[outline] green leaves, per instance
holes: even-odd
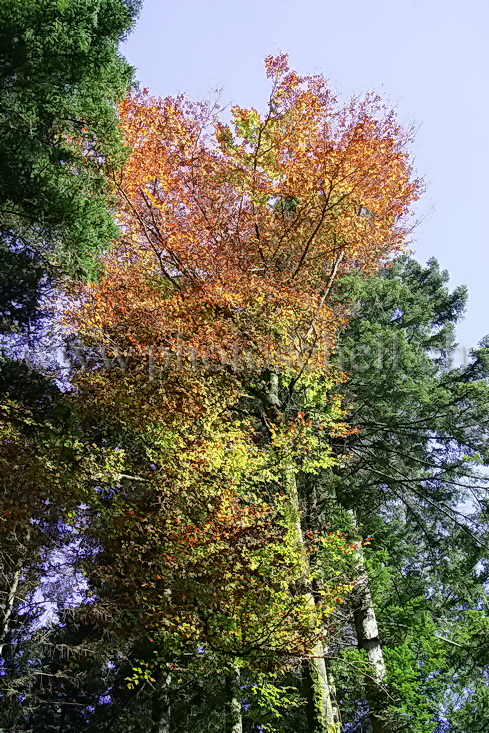
[[[115,105],[125,92],[132,78],[132,69],[118,56],[118,42],[134,21],[135,6],[120,0],[64,0],[30,0],[22,3],[10,0],[0,7],[0,188],[0,233],[37,252],[57,267],[86,276],[95,272],[94,253],[105,248],[117,234],[110,207],[111,195],[105,174],[122,163],[125,149],[120,138]]]

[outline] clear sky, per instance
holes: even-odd
[[[374,90],[397,109],[401,121],[419,126],[413,151],[417,173],[425,180],[427,190],[416,212],[422,220],[413,235],[413,252],[422,262],[434,254],[451,275],[451,285],[466,284],[469,288],[469,304],[466,318],[459,330],[460,344],[470,348],[489,331],[489,137],[488,133],[489,3],[485,0],[351,0],[249,0],[241,2],[226,0],[182,0],[178,3],[159,0],[144,0],[142,15],[122,51],[136,68],[141,85],[158,97],[184,92],[192,99],[207,98],[215,87],[223,88],[221,102],[262,108],[268,89],[263,68],[263,57],[278,52],[288,52],[291,65],[299,74],[323,73],[330,81],[332,89],[343,97]]]

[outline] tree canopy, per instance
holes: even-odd
[[[51,328],[63,335],[68,377],[5,358],[0,376],[0,529],[2,624],[0,727],[14,731],[73,731],[277,733],[450,733],[487,728],[487,565],[488,357],[486,341],[459,365],[454,364],[455,328],[466,304],[466,289],[448,290],[448,276],[433,259],[424,267],[405,254],[410,208],[422,189],[410,166],[409,135],[374,95],[340,106],[321,77],[298,77],[284,55],[265,59],[271,90],[266,112],[235,107],[228,122],[212,104],[193,103],[182,97],[160,100],[128,88],[133,73],[118,53],[118,43],[131,26],[138,7],[123,1],[34,2],[3,8],[0,148],[14,151],[0,172],[0,203],[4,282],[0,298],[2,331],[21,339],[45,323],[39,300],[57,290]]]

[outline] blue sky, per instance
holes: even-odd
[[[137,69],[137,78],[152,94],[164,96],[184,92],[192,99],[208,98],[214,88],[222,88],[222,104],[263,107],[268,91],[262,60],[269,53],[288,52],[292,67],[300,74],[322,73],[329,79],[332,89],[343,97],[374,90],[397,109],[402,122],[419,126],[413,151],[417,173],[425,180],[426,192],[415,213],[422,220],[413,234],[413,253],[422,261],[433,255],[451,272],[451,285],[466,284],[469,288],[469,308],[458,334],[462,346],[474,346],[489,330],[489,193],[487,181],[489,169],[489,138],[487,133],[489,56],[489,3],[483,0],[444,0],[304,0],[300,3],[289,0],[249,0],[245,2],[181,0],[179,4],[152,0],[145,0],[137,27],[124,46],[124,54]]]

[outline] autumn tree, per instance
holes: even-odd
[[[145,358],[151,379],[166,394],[179,394],[179,414],[191,415],[199,391],[218,406],[225,421],[242,419],[247,431],[242,440],[249,457],[255,449],[275,465],[275,474],[260,472],[261,501],[271,494],[286,500],[296,549],[303,558],[295,579],[296,593],[314,613],[322,592],[310,579],[310,552],[301,519],[296,476],[330,465],[330,453],[318,436],[345,434],[337,399],[326,395],[332,389],[315,386],[315,375],[324,373],[324,362],[340,326],[346,323],[348,308],[330,298],[334,282],[349,271],[374,274],[380,265],[402,249],[406,234],[403,222],[420,186],[412,177],[405,146],[409,138],[375,97],[339,107],[321,77],[300,78],[288,69],[286,57],[267,58],[267,73],[273,86],[266,114],[235,107],[231,125],[223,124],[208,105],[191,104],[182,98],[155,100],[145,95],[134,95],[120,106],[121,123],[132,152],[122,170],[114,179],[119,195],[122,236],[106,259],[103,279],[77,293],[77,307],[70,321],[87,342],[99,343],[120,362]],[[309,645],[310,700],[310,729],[321,731],[336,724],[321,642]],[[309,401],[326,403],[321,421],[308,420],[302,407],[291,408],[297,390],[306,390]],[[244,471],[233,489],[237,507],[246,501],[247,479]],[[100,403],[106,395],[107,381],[103,376],[91,387]],[[200,441],[205,435],[194,420],[190,434]],[[204,454],[199,471],[209,471],[213,458]]]
[[[377,722],[393,730],[459,730],[471,715],[471,725],[482,731],[486,723],[484,671],[487,641],[485,519],[486,482],[477,480],[477,466],[486,462],[487,358],[483,344],[465,366],[450,368],[450,351],[454,345],[453,328],[462,313],[466,295],[462,288],[451,293],[446,287],[447,277],[433,261],[425,267],[403,257],[374,279],[344,278],[331,296],[350,300],[350,325],[339,338],[337,354],[331,360],[350,372],[347,381],[337,387],[352,406],[349,419],[362,430],[334,438],[323,435],[324,451],[332,443],[344,465],[323,469],[317,474],[298,473],[297,481],[304,526],[321,531],[322,521],[372,540],[363,552],[371,606],[377,619],[385,667],[379,698],[371,697],[369,663],[361,631],[354,622],[359,588],[326,620],[329,641],[328,668],[336,678],[337,698],[346,731],[364,730],[373,704]],[[223,730],[226,685],[221,665],[207,656],[200,666],[198,656],[189,669],[179,660],[168,691],[175,728],[184,723],[187,730]],[[256,677],[243,673],[245,714],[243,728],[250,731],[253,719],[272,726],[273,731],[306,731],[311,724],[300,702],[306,670],[298,668],[274,677],[273,686],[283,704],[278,711],[254,707],[248,685],[258,688]],[[113,709],[96,707],[98,724],[132,726],[129,709],[143,726],[151,719],[153,682],[143,678],[131,691],[114,690]],[[120,390],[116,400],[114,391],[95,414],[93,404],[86,406],[96,428],[117,418],[113,404],[126,416],[128,384],[120,370],[104,383]],[[319,386],[329,391],[325,376],[297,389],[288,409],[305,412],[309,421],[320,422],[327,403],[318,397]],[[418,430],[421,422],[451,441],[447,452],[431,441],[431,433]],[[154,650],[150,641],[146,650],[140,643],[133,651],[145,670]],[[158,589],[138,590],[125,569],[123,582],[135,593],[153,594],[153,606],[158,603]],[[481,504],[460,514],[458,503],[467,492]],[[147,532],[137,535],[130,523],[125,534],[119,528],[113,537],[136,542]],[[129,445],[128,435],[119,424],[116,440]],[[146,509],[134,519],[138,524],[152,518]],[[117,674],[134,675],[126,661]],[[328,556],[325,564],[338,570],[338,560]],[[144,610],[138,604],[133,629]],[[120,695],[126,701],[123,714],[119,707]],[[356,528],[349,512],[355,507]],[[343,556],[343,564],[350,562],[352,554]],[[124,480],[127,499],[130,478]],[[148,403],[148,392],[138,405]],[[132,509],[137,488],[133,483]],[[146,414],[140,424],[152,421]],[[398,471],[405,473],[401,484]],[[380,470],[384,480],[375,478]]]

